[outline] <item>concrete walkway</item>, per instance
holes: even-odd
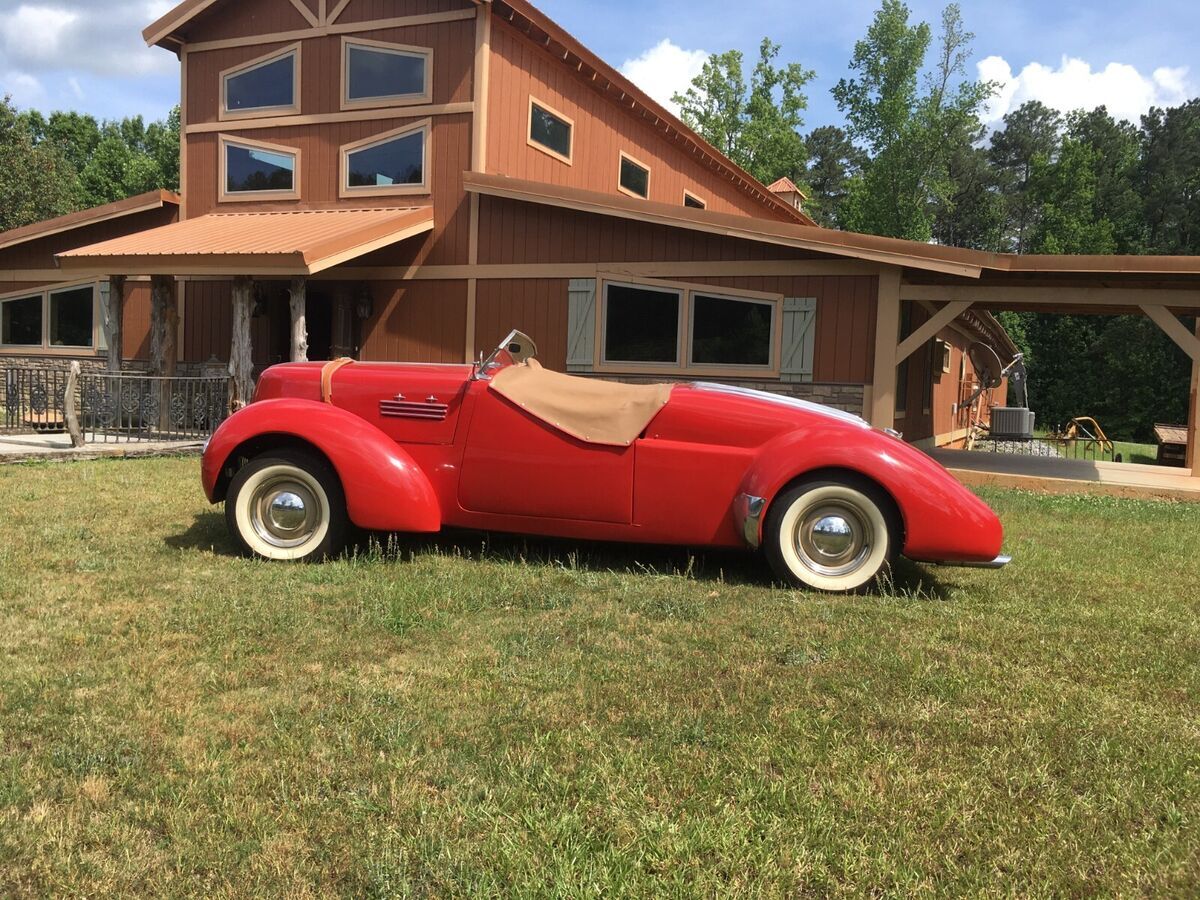
[[[35,435],[0,435],[0,465],[20,462],[81,460],[105,458],[134,458],[138,457],[199,454],[203,443],[198,441],[95,442],[95,435],[85,435],[86,443],[82,448],[72,448],[69,436],[65,434],[39,434]]]
[[[1157,497],[1200,502],[1200,478],[1192,477],[1186,469],[1147,465],[947,449],[938,449],[927,452],[962,481],[971,486],[992,485],[1058,492],[1081,492],[1130,497]]]

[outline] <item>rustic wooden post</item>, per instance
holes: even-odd
[[[253,355],[251,325],[253,302],[253,282],[249,276],[238,276],[233,280],[232,295],[232,332],[229,367],[232,409],[239,409],[249,403],[253,393]]]
[[[291,362],[308,362],[308,341],[306,319],[306,279],[302,277],[296,277],[292,279],[290,291],[291,333]]]
[[[81,448],[84,444],[84,437],[80,427],[77,403],[77,391],[81,368],[79,361],[73,359],[70,364],[69,373],[66,383],[63,409],[65,423],[73,448]]]
[[[174,376],[177,370],[178,352],[178,333],[179,317],[176,284],[173,277],[155,275],[152,279],[151,336],[152,372],[158,376]]]
[[[346,286],[340,286],[334,290],[331,358],[335,359],[350,356],[353,348],[353,302],[350,288]]]
[[[111,374],[120,374],[122,361],[123,321],[123,306],[126,282],[126,276],[120,275],[109,276],[109,290],[107,298],[106,317],[107,369]]]

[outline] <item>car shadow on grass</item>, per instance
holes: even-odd
[[[733,550],[625,543],[590,542],[570,539],[458,530],[450,530],[434,535],[359,533],[341,558],[384,562],[409,563],[420,557],[437,556],[495,564],[531,564],[589,571],[685,577],[700,582],[765,588],[778,586],[762,554]],[[234,558],[240,554],[227,531],[223,514],[213,511],[199,514],[189,528],[164,540],[173,550],[210,552]],[[951,590],[935,573],[936,569],[901,559],[895,566],[890,581],[875,590],[878,594],[916,599],[947,600]]]

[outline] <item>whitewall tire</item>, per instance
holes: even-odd
[[[829,592],[850,593],[864,590],[890,569],[898,552],[900,527],[894,504],[878,487],[864,479],[848,475],[801,483],[781,494],[771,506],[764,533],[766,554],[777,577],[791,585]]]
[[[226,521],[231,534],[243,552],[272,561],[318,561],[338,554],[344,548],[348,522],[343,491],[336,475],[326,463],[314,455],[295,450],[279,450],[252,460],[235,475],[226,498]]]

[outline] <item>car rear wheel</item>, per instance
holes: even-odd
[[[863,479],[846,476],[842,479],[824,479],[801,483],[783,493],[772,506],[768,516],[764,537],[765,550],[775,575],[790,585],[829,592],[851,593],[864,590],[890,569],[899,548],[899,527],[893,503],[879,488]]]
[[[348,520],[344,496],[338,477],[326,462],[312,454],[296,450],[278,450],[251,460],[233,477],[226,502],[226,521],[231,534],[245,553],[273,561],[318,561],[337,555],[344,548],[348,529]]]

